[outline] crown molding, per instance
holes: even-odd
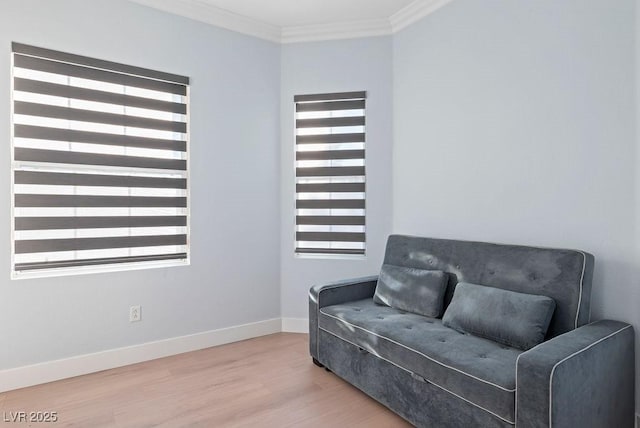
[[[283,27],[281,37],[281,43],[295,43],[317,41],[344,39],[379,36],[391,34],[391,26],[388,19],[380,19],[378,20],[356,21],[326,24]]]
[[[419,20],[433,13],[453,0],[416,0],[392,15],[389,19],[390,24],[393,34],[405,28]]]
[[[139,4],[199,21],[229,30],[245,34],[276,43],[294,43],[380,36],[390,35],[399,31],[441,8],[453,0],[416,0],[386,19],[344,22],[325,24],[281,27],[253,19],[212,5],[202,0],[129,0]]]
[[[274,42],[279,43],[281,38],[281,31],[280,27],[262,22],[239,14],[234,13],[199,0],[129,0],[136,3],[153,8],[192,19],[229,30],[241,33]]]

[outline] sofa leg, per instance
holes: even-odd
[[[320,363],[317,359],[313,358],[312,357],[313,364],[317,366],[322,368],[323,366],[324,368],[324,365]]]

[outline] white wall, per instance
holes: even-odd
[[[379,270],[383,255],[385,242],[391,226],[391,210],[392,74],[392,43],[390,37],[371,38],[283,45],[281,63],[281,270],[281,300],[282,316],[286,318],[307,318],[308,306],[307,302],[308,290],[312,285],[334,280],[376,274]],[[307,258],[294,256],[295,227],[294,116],[293,96],[299,94],[351,91],[367,90],[366,113],[366,156],[367,254],[365,259]]]
[[[5,264],[4,274],[0,275],[0,369],[8,368],[278,317],[280,313],[279,288],[279,118],[280,46],[167,14],[121,0],[4,0],[0,12],[0,101],[0,133],[4,147],[0,152],[0,162],[6,170],[0,176],[0,234],[0,258]],[[14,41],[191,76],[191,235],[192,263],[189,267],[159,269],[16,281],[9,281],[10,239],[10,176],[9,172],[10,98],[10,41]],[[142,304],[143,321],[133,324],[128,323],[128,308],[134,304]]]
[[[592,319],[609,318],[631,322],[640,331],[640,304],[638,234],[638,189],[635,182],[638,169],[635,105],[636,68],[634,55],[635,19],[634,0],[603,1],[599,0],[540,0],[524,2],[507,0],[457,0],[394,37],[394,67],[393,232],[440,237],[547,246],[574,247],[592,252],[596,258],[592,297]]]

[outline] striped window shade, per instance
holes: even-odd
[[[188,258],[187,111],[189,78],[180,76],[21,44],[13,43],[13,252],[12,256],[13,278],[35,273],[43,275],[100,268],[125,269],[186,262]]]
[[[365,251],[365,104],[366,92],[328,93],[294,96],[296,115],[296,241],[295,252],[299,254],[346,254],[363,255]]]

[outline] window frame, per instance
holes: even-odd
[[[184,249],[185,257],[162,260],[137,260],[125,262],[44,268],[28,270],[16,270],[16,202],[15,175],[16,171],[23,171],[26,166],[31,171],[53,172],[51,171],[66,172],[75,167],[79,171],[85,170],[100,174],[100,171],[111,172],[140,172],[141,168],[131,167],[119,167],[83,164],[74,165],[70,164],[53,163],[49,165],[43,162],[23,161],[15,160],[16,137],[15,132],[15,58],[16,54],[24,54],[15,50],[15,46],[36,49],[49,50],[13,42],[10,54],[10,157],[10,236],[11,240],[10,259],[10,280],[22,280],[36,278],[72,276],[89,274],[153,269],[171,267],[189,266],[191,262],[191,168],[190,143],[191,135],[190,128],[191,124],[190,115],[190,94],[191,88],[188,76],[185,86],[184,104],[187,112],[183,114],[186,127],[184,134],[185,154],[185,168],[183,177],[186,181],[186,186],[183,190],[186,200],[186,206],[184,212],[186,223],[183,227],[186,238]],[[154,70],[140,68],[130,65],[96,59],[94,61],[153,72]],[[165,174],[169,177],[173,170],[164,170],[148,168],[143,171],[152,174]],[[72,57],[91,58],[73,54],[66,54]],[[64,52],[50,51],[56,53],[65,54]],[[96,68],[109,70],[108,68],[96,67]],[[169,73],[157,72],[164,75]],[[60,167],[60,165],[66,166],[71,168]]]
[[[294,96],[293,109],[293,113],[291,117],[293,118],[293,173],[294,177],[293,184],[294,187],[292,204],[293,208],[293,232],[294,236],[293,243],[293,256],[298,259],[357,260],[363,260],[367,259],[368,253],[368,220],[367,197],[368,191],[367,168],[367,133],[366,129],[367,107],[368,94],[367,91],[351,91],[349,92],[327,92],[312,94],[300,94]],[[296,189],[298,176],[296,171],[298,166],[296,157],[298,152],[297,147],[298,128],[296,124],[297,118],[297,106],[298,102],[325,102],[354,100],[359,99],[363,100],[364,104],[362,116],[365,122],[362,126],[362,132],[364,136],[362,143],[364,153],[362,159],[364,171],[363,176],[363,198],[364,204],[363,213],[364,221],[362,232],[355,232],[364,234],[362,253],[334,252],[298,252],[298,242],[297,235],[299,226],[297,222],[298,212],[297,204],[298,198],[298,193]],[[299,97],[304,101],[296,101]],[[325,242],[337,242],[335,241],[322,241]]]

